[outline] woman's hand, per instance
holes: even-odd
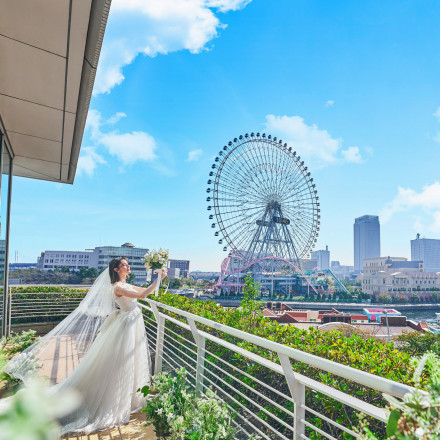
[[[163,280],[167,275],[167,269],[166,267],[162,267],[161,272],[161,280]]]

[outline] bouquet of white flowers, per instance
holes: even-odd
[[[161,274],[160,270],[161,270],[163,266],[166,266],[168,259],[169,255],[169,251],[161,248],[157,251],[153,249],[144,255],[143,261],[147,270],[152,270],[152,280],[157,279],[157,283],[155,291],[155,296],[159,295],[158,294],[161,278]]]
[[[157,251],[153,249],[144,255],[143,261],[147,270],[153,269],[161,269],[167,263],[169,255],[169,251],[161,248]]]

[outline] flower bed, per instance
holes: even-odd
[[[142,412],[146,414],[147,425],[153,425],[158,438],[167,438],[171,440],[234,440],[236,432],[232,425],[232,419],[227,405],[223,402],[211,391],[207,390],[206,395],[198,396],[194,393],[186,380],[186,372],[184,368],[169,374],[162,373],[153,377],[150,386],[143,387],[141,391],[148,398],[147,403]]]

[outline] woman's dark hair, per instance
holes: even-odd
[[[119,266],[122,260],[129,262],[128,258],[124,257],[118,257],[113,259],[112,259],[109,264],[109,272],[112,285],[113,284],[119,281],[120,281],[118,272],[114,270],[120,267]]]

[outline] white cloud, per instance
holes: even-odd
[[[183,50],[187,50],[195,54],[207,49],[207,44],[218,36],[218,31],[226,26],[221,23],[215,12],[226,12],[240,9],[246,6],[251,0],[113,0],[105,37],[100,58],[93,94],[109,93],[113,87],[121,83],[124,79],[123,70],[124,66],[129,65],[140,53],[151,57],[162,54]]]
[[[300,116],[283,116],[267,115],[265,126],[267,131],[271,134],[283,139],[290,146],[296,150],[303,157],[307,159],[308,165],[317,168],[332,164],[347,162],[358,163],[362,162],[362,158],[358,147],[351,146],[344,150],[342,150],[343,139],[339,138],[335,139],[325,130],[320,130],[316,124],[311,125],[307,125]]]
[[[81,154],[78,160],[77,171],[78,175],[85,174],[92,176],[98,164],[105,164],[106,162],[102,156],[95,152],[95,148],[91,147],[85,147],[81,149]]]
[[[132,164],[140,160],[141,161],[152,162],[157,156],[155,155],[156,143],[153,137],[147,133],[140,131],[141,132],[123,133],[112,132],[110,133],[104,134],[99,138],[98,142],[106,148],[110,154],[115,156],[125,164]]]
[[[238,10],[243,8],[253,0],[208,0],[206,4],[210,7],[216,8],[221,12],[225,12]]]
[[[99,136],[100,132],[100,128],[103,123],[101,115],[97,110],[91,109],[88,113],[86,122],[85,131],[86,131],[90,130],[90,134],[92,138],[95,138]]]
[[[113,125],[120,121],[123,118],[128,116],[125,113],[121,112],[117,112],[117,113],[108,119],[107,122],[109,125]]]
[[[327,102],[326,100],[325,107],[332,107],[334,105],[335,101],[331,100],[328,100]]]
[[[189,152],[186,161],[190,162],[194,161],[198,161],[202,155],[203,154],[203,150],[199,149],[197,149]]]
[[[133,164],[138,161],[153,162],[157,157],[154,151],[158,148],[155,139],[147,133],[142,131],[134,131],[130,133],[121,133],[116,130],[106,132],[103,127],[116,124],[122,117],[126,117],[125,113],[119,112],[107,119],[103,119],[101,113],[95,110],[90,110],[87,119],[86,130],[90,130],[90,136],[97,146],[100,146],[106,149],[108,153],[116,157],[125,165]]]
[[[436,182],[432,184],[424,186],[420,192],[414,190],[409,188],[407,189],[399,187],[396,197],[384,207],[380,214],[381,221],[384,223],[388,222],[395,214],[409,211],[416,208],[418,212],[422,211],[430,217],[432,218],[432,222],[426,229],[433,232],[440,232],[440,182]],[[426,227],[422,224],[420,216],[417,216],[415,225],[415,228],[422,230]]]
[[[360,163],[362,162],[362,158],[358,147],[356,146],[351,146],[346,149],[347,150],[342,150],[341,153],[342,157],[344,158],[346,162],[356,163]]]

